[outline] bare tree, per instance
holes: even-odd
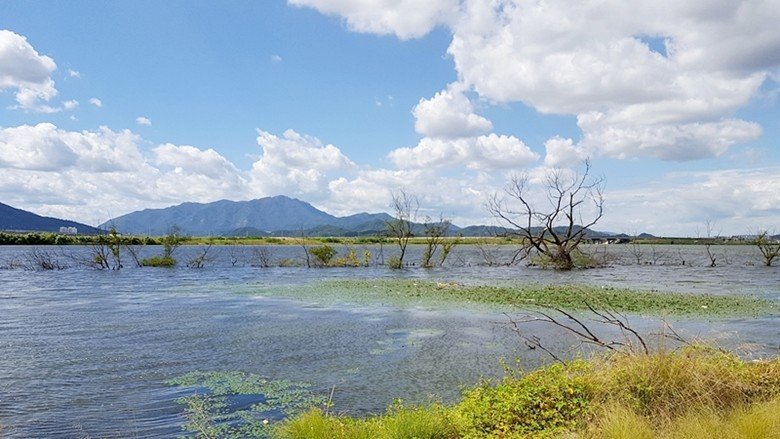
[[[759,232],[756,237],[755,244],[759,249],[764,259],[765,266],[769,267],[776,257],[780,256],[780,241],[773,241],[768,231],[764,230]]]
[[[506,197],[500,197],[496,194],[488,200],[487,206],[492,215],[507,228],[506,234],[522,237],[524,245],[535,251],[558,269],[569,270],[575,266],[572,256],[590,228],[600,220],[603,214],[603,178],[595,178],[591,176],[591,166],[589,161],[585,161],[583,172],[568,173],[561,169],[553,169],[547,173],[544,183],[545,198],[549,205],[545,206],[532,200],[529,176],[525,174],[513,177],[505,189]]]
[[[387,221],[386,226],[388,235],[391,239],[395,240],[399,247],[400,253],[397,259],[391,262],[391,268],[402,268],[404,258],[409,241],[413,234],[412,227],[417,215],[419,208],[419,202],[416,196],[402,190],[392,194],[392,207],[394,211],[394,218]]]
[[[312,263],[311,258],[309,247],[307,240],[308,240],[308,234],[301,224],[299,228],[300,240],[300,244],[304,252],[304,255],[307,268],[311,268]]]
[[[713,237],[713,233],[714,223],[709,220],[705,221],[705,231],[706,235],[704,241],[705,252],[707,256],[710,261],[709,267],[716,267],[716,255],[712,249],[713,241],[717,236]]]
[[[209,261],[209,257],[208,254],[212,247],[209,243],[208,245],[200,249],[196,255],[196,256],[191,259],[186,263],[189,268],[197,268],[199,269],[204,267],[205,263]]]
[[[271,266],[272,257],[272,253],[270,247],[258,247],[253,249],[253,260],[251,265],[255,267],[267,268]]]

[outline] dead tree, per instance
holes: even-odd
[[[583,172],[570,173],[560,169],[549,170],[544,180],[544,192],[547,203],[534,202],[529,176],[526,174],[513,177],[505,189],[506,196],[502,197],[496,194],[488,200],[487,208],[506,230],[505,234],[523,237],[523,245],[535,251],[555,268],[566,270],[574,268],[573,254],[584,238],[588,230],[600,220],[603,214],[603,178],[595,178],[591,176],[591,166],[589,161],[585,161]]]
[[[712,249],[713,239],[716,239],[717,239],[717,235],[713,238],[713,230],[714,224],[708,219],[705,223],[705,231],[706,235],[704,243],[705,251],[707,257],[710,261],[709,267],[713,268],[717,266],[716,259],[717,259],[716,255]]]
[[[403,190],[392,194],[392,207],[394,211],[394,218],[386,222],[386,227],[388,236],[395,241],[399,247],[400,253],[397,259],[390,262],[391,268],[402,268],[404,258],[409,241],[413,235],[412,228],[419,209],[419,202],[416,196]]]
[[[631,325],[627,316],[608,305],[595,306],[585,301],[585,306],[589,312],[585,314],[577,314],[556,307],[544,308],[517,319],[505,314],[509,320],[509,326],[521,339],[528,348],[533,350],[538,349],[545,352],[556,361],[564,363],[561,358],[543,344],[541,338],[525,328],[526,324],[539,322],[560,328],[575,336],[579,342],[579,346],[588,345],[617,354],[636,355],[634,354],[647,355],[652,352],[652,347],[648,342],[648,336],[659,336],[657,349],[664,349],[664,340],[671,340],[677,344],[690,345],[689,341],[680,335],[664,318],[660,333],[642,334]],[[604,334],[597,329],[608,329],[612,329],[609,334]]]

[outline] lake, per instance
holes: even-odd
[[[192,393],[192,389],[166,385],[166,381],[193,371],[241,371],[279,380],[307,382],[315,394],[327,395],[333,389],[334,412],[357,415],[381,412],[397,397],[409,402],[456,401],[461,389],[504,372],[500,359],[531,368],[550,361],[538,351],[529,351],[508,326],[508,316],[522,311],[466,304],[372,303],[348,297],[340,299],[295,298],[295,287],[330,279],[375,278],[405,278],[480,284],[509,283],[560,284],[572,283],[666,291],[720,294],[745,294],[780,302],[780,267],[762,267],[759,252],[751,246],[717,246],[718,267],[710,268],[702,246],[643,246],[638,266],[635,251],[627,245],[590,246],[588,251],[609,256],[613,263],[607,268],[562,272],[519,266],[485,266],[485,260],[506,261],[512,248],[463,246],[456,248],[444,268],[391,270],[384,266],[353,268],[256,267],[260,248],[245,246],[210,248],[204,269],[127,268],[115,271],[88,269],[78,262],[89,257],[89,247],[42,248],[57,257],[67,270],[29,271],[19,268],[27,263],[32,247],[0,247],[0,310],[0,421],[3,436],[14,438],[57,437],[175,437],[184,433],[184,407],[175,400]],[[780,351],[780,315],[710,320],[690,318],[673,320],[673,325],[690,338],[700,337],[748,356],[776,356]],[[534,329],[554,349],[563,353],[575,341],[550,327]],[[262,251],[273,261],[288,259],[301,262],[302,248],[278,246]],[[633,316],[631,321],[640,329],[651,331],[659,327],[659,319]],[[183,263],[197,256],[203,248],[181,247],[174,255]],[[419,261],[422,248],[413,246],[408,261]],[[160,252],[156,247],[143,248],[145,257]],[[395,250],[386,244],[381,253],[387,259]],[[375,258],[380,255],[379,247],[369,246]],[[284,285],[282,294],[267,294]]]

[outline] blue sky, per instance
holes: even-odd
[[[575,168],[588,156],[595,172],[606,178],[606,215],[599,228],[616,231],[695,235],[709,219],[723,234],[741,234],[757,228],[780,229],[780,108],[777,101],[780,68],[779,2],[637,2],[631,9],[620,2],[583,2],[575,8],[560,0],[540,4],[521,0],[447,0],[383,2],[379,0],[266,0],[215,2],[153,1],[119,2],[86,1],[72,2],[4,1],[0,7],[0,137],[0,201],[38,213],[73,218],[93,225],[136,209],[221,199],[248,199],[280,194],[295,196],[335,214],[388,210],[391,190],[407,189],[422,198],[425,213],[443,212],[461,224],[491,222],[483,203],[515,173],[527,173],[534,182],[552,167]]]

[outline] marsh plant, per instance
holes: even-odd
[[[62,254],[52,250],[44,249],[37,247],[35,247],[23,256],[21,263],[14,262],[12,261],[8,266],[13,267],[20,265],[24,270],[31,271],[41,271],[62,270],[68,267],[62,260]]]
[[[185,237],[181,235],[180,229],[174,225],[165,237],[161,238],[160,242],[163,247],[162,254],[158,256],[147,258],[140,261],[140,265],[154,267],[174,267],[178,262],[173,258],[173,254],[177,248],[181,246],[185,241]]]
[[[773,240],[768,231],[765,230],[758,233],[755,240],[755,244],[761,253],[763,258],[764,265],[768,267],[772,265],[774,259],[780,256],[780,240]]]
[[[324,407],[325,398],[310,391],[307,383],[268,379],[259,375],[237,371],[213,372],[192,372],[166,381],[167,385],[191,389],[191,394],[176,401],[184,407],[187,420],[184,429],[199,438],[265,438],[269,436],[274,425],[283,419],[296,415],[312,407]],[[242,404],[236,409],[236,401],[250,401],[248,405]]]

